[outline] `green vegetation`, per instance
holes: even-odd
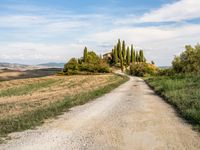
[[[173,67],[173,70],[177,73],[189,73],[193,72],[195,73],[200,71],[200,45],[198,44],[193,48],[192,46],[188,45],[185,46],[185,48],[186,50],[179,55],[181,56],[176,56],[173,61],[172,63]]]
[[[106,55],[105,54],[104,60],[112,67],[120,68],[123,73],[124,71],[124,67],[126,70],[126,72],[131,74],[132,75],[139,76],[152,75],[156,74],[158,70],[153,61],[152,60],[153,64],[147,63],[144,54],[143,50],[135,51],[132,43],[131,47],[125,45],[127,44],[123,40],[121,45],[121,40],[120,40],[119,38],[117,43],[112,50],[111,53],[106,53],[111,55],[111,57],[109,57]]]
[[[160,95],[166,99],[169,103],[175,106],[180,114],[187,120],[193,124],[196,129],[200,130],[200,71],[200,46],[198,43],[193,49],[193,47],[189,45],[185,46],[185,51],[180,54],[180,56],[175,56],[174,60],[172,62],[172,68],[164,69],[159,70],[157,76],[153,76],[146,79],[147,83]]]
[[[110,53],[103,54],[103,58],[102,58],[98,56],[92,51],[88,51],[87,47],[84,48],[83,58],[78,59],[74,58],[71,59],[65,64],[62,75],[63,74],[67,75],[86,74],[103,73],[107,73],[111,72],[110,66],[111,67],[120,68],[123,73],[126,68],[126,72],[130,72],[134,74],[131,75],[136,75],[143,76],[149,74],[156,74],[155,70],[156,70],[155,64],[151,64],[147,63],[144,54],[143,50],[135,51],[133,46],[132,44],[130,49],[129,45],[128,47],[123,39],[122,43],[120,39],[118,39],[118,41]],[[133,70],[129,71],[128,71],[129,67]],[[133,69],[137,69],[134,72]],[[152,69],[153,67],[152,66],[154,65],[154,69]]]
[[[158,69],[155,65],[146,63],[145,62],[141,62],[139,63],[135,63],[130,65],[130,74],[136,76],[144,77],[145,76],[152,75],[156,75],[158,71]]]
[[[129,66],[131,61],[130,50],[128,46],[127,48],[126,61],[126,65]]]
[[[91,51],[88,52],[86,46],[84,50],[83,58],[78,59],[74,58],[70,59],[65,65],[63,71],[64,74],[68,75],[85,74],[102,73],[107,73],[111,72],[111,71],[108,65],[101,57],[97,56],[95,52]]]
[[[24,112],[24,113],[17,116],[11,117],[4,119],[0,120],[0,137],[3,137],[12,132],[20,131],[34,127],[38,125],[42,124],[45,119],[54,117],[69,109],[69,108],[74,106],[83,104],[104,94],[109,92],[113,89],[117,87],[128,80],[128,78],[129,77],[116,75],[115,78],[114,82],[111,82],[105,85],[94,90],[88,91],[89,92],[76,93],[72,96],[67,96],[64,98],[55,102],[49,104],[44,107],[41,107],[37,109],[38,110]]]
[[[50,79],[48,80],[42,81],[34,83],[21,86],[17,87],[9,88],[5,90],[1,90],[0,93],[0,97],[11,96],[17,96],[29,94],[33,92],[34,91],[44,88],[48,87],[58,81],[59,80]]]
[[[159,76],[151,77],[147,79],[146,80],[150,86],[154,88],[154,89],[157,93],[165,98],[170,104],[174,105],[183,117],[189,121],[194,124],[197,129],[200,130],[200,79],[200,75],[175,75],[173,76]]]

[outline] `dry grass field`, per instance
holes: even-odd
[[[17,79],[34,78],[47,76],[52,75],[62,70],[63,69],[57,68],[45,68],[43,69],[37,69],[29,70],[21,71],[5,69],[1,70],[0,68],[0,82],[3,81],[13,80]]]
[[[90,99],[94,98],[103,94],[125,81],[124,77],[118,75],[110,74],[103,75],[86,75],[64,76],[59,76],[55,75],[37,78],[20,79],[8,81],[4,81],[0,82],[0,134],[6,134],[11,132],[25,129],[30,127],[47,118],[57,115],[55,112],[62,112],[65,106],[68,108],[77,105],[82,104]],[[81,98],[75,96],[82,94]],[[56,110],[60,108],[62,110]]]
[[[49,104],[62,99],[67,95],[69,96],[75,94],[88,91],[93,89],[98,88],[112,82],[116,82],[116,77],[110,74],[109,75],[105,75],[83,76],[53,76],[38,78],[17,80],[1,82],[0,85],[0,119],[9,117],[20,114],[27,111],[31,111],[38,108]]]

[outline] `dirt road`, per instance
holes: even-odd
[[[0,144],[0,149],[11,150],[70,150],[72,149],[77,150],[81,149],[100,150],[116,150],[120,149],[131,150],[146,150],[157,149],[166,150],[170,149],[181,150],[187,150],[200,149],[200,138],[199,134],[192,130],[191,126],[186,123],[176,115],[175,111],[159,97],[155,95],[153,91],[140,79],[135,77],[131,77],[130,81],[122,85],[110,93],[87,104],[73,108],[68,112],[58,117],[57,119],[46,122],[43,126],[39,127],[35,130],[30,130],[19,133],[14,133],[10,135],[12,139],[5,144]]]

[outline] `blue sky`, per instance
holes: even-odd
[[[84,46],[86,46],[91,50],[95,50],[98,54],[107,52],[112,49],[118,38],[126,40],[128,45],[134,44],[136,50],[144,49],[146,56],[149,61],[154,60],[159,65],[170,65],[173,57],[183,51],[184,45],[188,44],[195,45],[200,41],[200,1],[198,0],[138,0],[58,0],[0,0],[0,62],[22,63],[29,64],[36,64],[48,62],[65,62],[72,57],[81,57]]]

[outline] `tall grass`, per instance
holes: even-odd
[[[155,91],[166,99],[169,103],[174,105],[177,109],[178,111],[183,117],[194,125],[194,127],[200,131],[200,75],[198,74],[196,75],[177,75],[169,77],[165,76],[155,77],[151,77],[147,79],[146,80],[149,85],[154,88]]]

